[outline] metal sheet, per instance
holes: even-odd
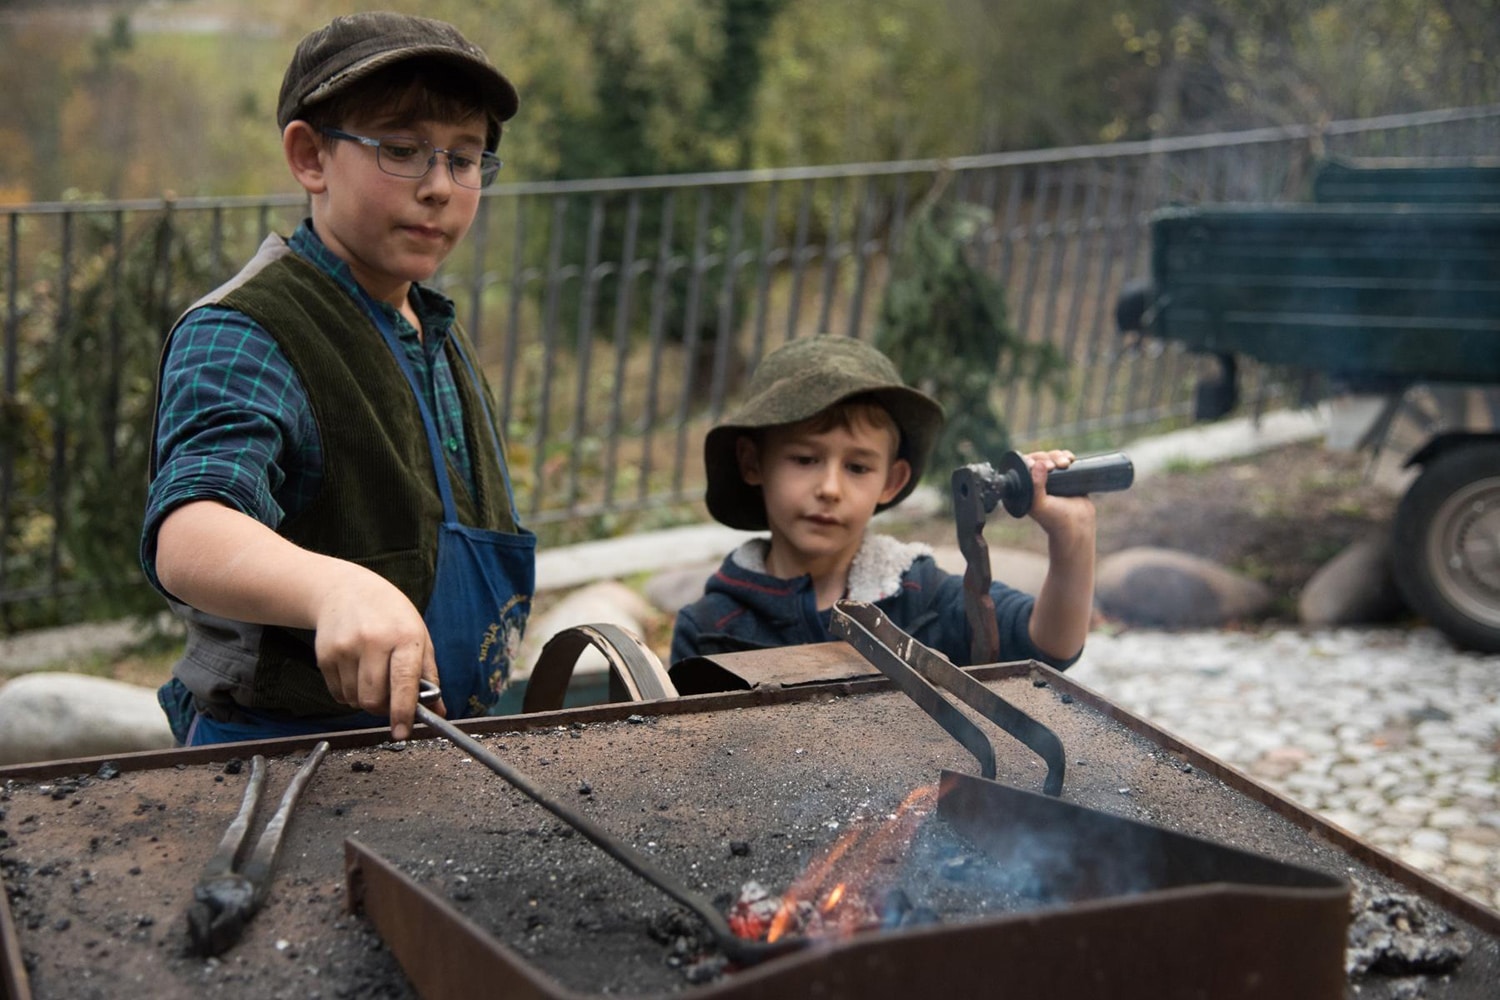
[[[790,687],[880,676],[870,664],[852,656],[844,643],[834,642],[789,647],[746,654],[691,658],[673,665],[670,675],[680,694],[687,695],[747,690],[769,685]]]

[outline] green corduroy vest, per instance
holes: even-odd
[[[425,609],[433,587],[437,552],[437,529],[444,514],[420,412],[408,382],[375,324],[329,276],[293,253],[274,261],[222,299],[221,305],[244,313],[272,334],[293,366],[308,397],[319,432],[323,456],[323,483],[312,503],[283,522],[278,532],[303,548],[361,564],[395,584],[420,611]],[[486,389],[475,385],[456,347],[474,359],[474,350],[456,325],[445,349],[462,400],[465,432],[475,478],[474,493],[445,459],[460,522],[470,526],[515,533],[516,529],[501,466],[478,394]],[[343,714],[352,710],[331,697],[305,636],[270,626],[263,630],[253,685],[255,707],[303,716]]]

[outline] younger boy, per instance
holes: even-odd
[[[502,124],[517,111],[517,92],[481,50],[444,22],[386,12],[342,16],[301,40],[284,76],[277,110],[286,163],[310,198],[311,215],[288,240],[272,235],[241,273],[190,309],[170,333],[161,364],[149,498],[142,540],[143,567],[188,626],[187,647],[160,699],[180,740],[196,744],[386,725],[398,741],[409,736],[421,678],[440,681],[446,710],[460,716],[482,712],[497,699],[527,615],[534,576],[534,536],[518,527],[490,394],[449,300],[424,284],[468,231],[483,187],[494,179]]]
[[[818,336],[791,342],[766,357],[753,376],[743,408],[706,436],[707,508],[718,521],[735,528],[770,531],[769,539],[751,539],[730,555],[707,584],[704,596],[678,613],[670,659],[833,640],[830,609],[841,597],[877,604],[897,626],[958,664],[967,666],[970,648],[961,578],[938,569],[927,546],[866,532],[871,516],[904,500],[920,479],[945,418],[938,402],[903,384],[892,363],[873,347],[848,337]],[[1053,451],[1027,455],[1036,495],[1030,515],[1047,532],[1050,562],[1046,578],[1036,598],[995,582],[992,587],[1003,660],[1035,658],[1064,669],[1081,654],[1092,611],[1094,560],[1094,509],[1090,499],[1049,497],[1044,489],[1047,472],[1071,464],[1071,452]]]

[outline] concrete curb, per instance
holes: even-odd
[[[125,649],[142,640],[144,633],[140,625],[133,619],[88,623],[29,631],[0,639],[0,676],[19,674],[66,665],[103,653]]]
[[[716,560],[757,533],[712,523],[694,525],[577,544],[539,552],[537,559],[537,592],[569,588],[606,579],[625,577],[639,573]]]
[[[1210,463],[1248,456],[1292,444],[1320,438],[1328,433],[1331,416],[1326,405],[1311,409],[1273,411],[1260,419],[1244,418],[1195,427],[1155,437],[1142,439],[1123,448],[1133,461],[1138,479],[1167,470],[1176,462]]]

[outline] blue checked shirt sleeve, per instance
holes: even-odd
[[[183,503],[205,499],[216,500],[274,529],[311,498],[321,479],[321,450],[306,394],[293,368],[269,333],[242,313],[211,306],[194,311],[173,334],[162,369],[157,434],[158,459],[149,491],[141,545],[141,562],[153,586],[161,589],[155,570],[157,532],[168,514]]]

